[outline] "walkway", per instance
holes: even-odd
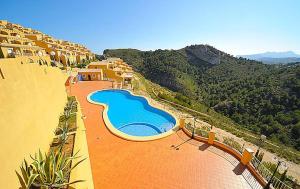
[[[102,115],[103,107],[90,103],[86,100],[86,96],[93,91],[112,87],[110,82],[89,81],[91,82],[81,82],[72,86],[71,93],[77,97],[82,108],[82,112],[86,117],[84,121],[86,128],[87,139],[95,188],[103,188],[107,189],[112,188],[159,188],[157,189],[166,188],[171,189],[190,188],[205,189],[212,188],[217,189],[221,188],[236,189],[246,189],[251,188],[243,175],[245,171],[238,165],[232,163],[215,152],[207,145],[197,141],[190,140],[180,131],[166,138],[154,141],[146,142],[135,142],[124,140],[110,133],[106,127],[102,119]]]

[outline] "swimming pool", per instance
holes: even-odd
[[[114,89],[105,90],[97,91],[92,93],[88,96],[88,100],[92,103],[99,104],[105,106],[105,109],[103,113],[103,117],[106,124],[111,131],[115,134],[122,137],[127,139],[138,140],[147,140],[159,138],[166,136],[174,132],[174,128],[177,122],[175,117],[169,113],[155,107],[151,106],[145,98],[140,96],[136,96],[125,90]]]

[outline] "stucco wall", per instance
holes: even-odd
[[[0,68],[2,71],[5,79],[0,78],[0,150],[0,160],[1,164],[0,175],[0,188],[17,188],[19,184],[14,170],[19,170],[19,166],[24,158],[28,158],[30,154],[37,152],[40,148],[43,151],[48,151],[50,143],[54,135],[52,131],[57,127],[59,115],[62,112],[67,99],[64,84],[67,77],[57,68],[50,67],[45,65],[41,66],[35,63],[27,64],[20,64],[21,59],[0,59]]]
[[[99,81],[103,80],[103,75],[102,70],[98,70],[100,71],[92,71],[88,72],[84,71],[86,72],[79,71],[78,74],[79,75],[81,75],[82,80],[87,81]]]
[[[103,75],[106,75],[107,78],[110,78],[118,82],[122,82],[123,80],[123,78],[117,75],[116,74],[113,70],[105,69],[107,70],[103,70]]]
[[[88,68],[91,69],[102,69],[103,75],[105,75],[106,78],[109,78],[117,81],[118,82],[122,82],[123,80],[123,78],[117,75],[115,71],[112,70],[107,68],[107,65],[88,65]]]

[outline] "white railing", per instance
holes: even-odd
[[[268,182],[271,178],[273,174],[273,172],[266,167],[263,163],[254,156],[251,161],[252,166],[253,166],[258,173]],[[204,134],[203,136],[203,133],[209,133],[209,131],[200,128],[194,129],[192,125],[186,124],[185,123],[185,128],[192,134],[194,130],[194,135],[196,136],[202,136],[200,137],[209,138]],[[272,185],[274,189],[293,189],[275,176],[272,179]],[[220,141],[228,147],[234,150],[238,153],[242,155],[242,153],[244,146],[242,147],[242,151],[233,147],[229,145],[224,143],[225,142]],[[250,185],[253,189],[260,188],[262,187],[258,184],[257,184],[254,186]],[[199,135],[199,130],[202,133]],[[197,130],[198,132],[195,131]]]
[[[273,174],[263,163],[254,156],[251,161],[251,163],[253,166],[262,177],[268,182],[269,182]],[[287,185],[279,179],[278,178],[274,176],[272,179],[272,185],[274,189],[292,189],[291,187]]]

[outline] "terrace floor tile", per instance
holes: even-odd
[[[87,82],[80,82],[73,85],[71,89],[67,88],[72,94],[76,96],[82,109],[82,113],[87,117],[84,120],[86,131],[89,152],[95,189],[106,188],[104,189],[115,188],[133,189],[136,188],[141,189],[145,188],[150,189],[176,189],[185,188],[194,189],[217,189],[221,188],[236,189],[244,189],[251,188],[243,176],[243,174],[236,174],[234,171],[235,166],[227,160],[206,148],[199,147],[204,143],[192,140],[182,144],[184,142],[189,139],[182,131],[178,131],[177,133],[165,138],[153,141],[141,142],[128,141],[120,138],[111,133],[106,127],[102,118],[103,107],[101,106],[89,103],[86,98],[89,93],[98,90],[111,87],[111,82],[105,81],[91,81]],[[171,145],[180,145],[178,150],[174,149]]]

